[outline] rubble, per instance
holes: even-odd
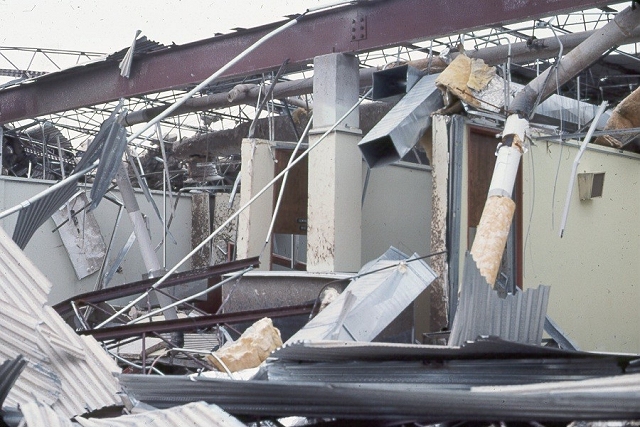
[[[167,237],[185,238],[168,230],[167,211],[150,219],[143,215],[121,161],[125,154],[146,196],[151,197],[141,162],[136,165],[129,149],[144,130],[127,135],[122,99],[107,121],[83,158],[74,168],[59,151],[56,172],[62,175],[60,193],[16,206],[21,213],[14,231],[16,244],[0,229],[0,425],[105,426],[180,425],[243,426],[284,425],[283,417],[295,417],[299,425],[408,425],[478,423],[581,426],[614,418],[635,426],[640,418],[640,355],[579,351],[548,317],[549,286],[519,290],[520,282],[500,287],[501,262],[521,196],[513,192],[521,156],[527,149],[534,109],[549,93],[548,77],[553,70],[565,72],[563,57],[521,90],[512,105],[511,43],[501,75],[475,51],[466,56],[462,37],[453,61],[434,55],[433,46],[416,82],[389,80],[403,98],[395,104],[364,102],[373,89],[361,95],[362,75],[354,54],[368,52],[366,44],[385,34],[376,27],[376,13],[395,1],[332,5],[331,13],[348,9],[352,44],[346,57],[352,66],[317,82],[315,104],[297,100],[304,108],[291,111],[287,102],[268,95],[261,100],[270,117],[238,120],[233,128],[204,133],[177,141],[171,162],[182,176],[188,163],[191,176],[180,184],[194,185],[198,215],[191,252],[167,266]],[[64,177],[88,164],[99,167],[86,205],[95,210],[112,189],[114,174],[133,223],[134,233],[121,252],[122,259],[137,237],[143,255],[145,279],[117,286],[99,282],[93,292],[78,293],[52,306],[47,299],[53,285],[21,250],[55,208],[77,190],[77,178]],[[427,215],[438,218],[431,234],[432,253],[407,255],[394,247],[364,265],[360,264],[362,208],[372,167],[391,165],[435,172],[422,186],[438,181]],[[257,221],[272,213],[267,207],[237,228],[257,239],[259,248],[245,249],[234,231],[212,240],[293,166],[329,135],[349,135],[335,146],[360,139],[360,151],[347,164],[345,151],[328,152],[332,167],[314,165],[312,187],[300,178],[301,195],[295,200],[303,209],[289,214],[292,232],[255,233]],[[315,13],[309,10],[269,32],[206,79],[188,83],[189,92],[148,122],[145,129],[155,124],[162,160],[148,150],[145,165],[163,164],[161,188],[172,187],[160,121],[179,110],[203,107],[232,83],[230,103],[263,95],[265,69],[259,86],[253,77],[239,83],[223,74],[267,40]],[[487,183],[486,213],[476,225],[470,221],[470,197],[464,205],[462,186],[482,186],[469,173],[469,127],[492,123],[482,130],[492,138],[496,127],[506,121],[494,179]],[[617,106],[604,130],[638,129],[640,88]],[[133,88],[141,78],[137,62],[148,40],[140,39],[126,51],[119,76]],[[283,171],[271,150],[276,130],[279,136],[308,145]],[[322,83],[339,78],[358,102],[342,106],[342,93],[331,95],[331,120],[323,114]],[[31,160],[19,152],[24,147],[12,136],[7,139],[7,171],[30,176]],[[415,147],[432,124],[438,131],[460,132],[456,139],[421,141],[434,149],[427,166]],[[264,138],[264,159],[257,156],[255,146],[240,153],[251,166],[241,183],[239,144],[247,132]],[[605,29],[615,31],[620,19],[629,31],[613,36],[609,49],[635,31],[634,7],[618,13]],[[73,219],[72,204],[55,219],[76,228],[67,252],[91,237]],[[80,280],[107,266],[108,252],[101,251],[90,267],[80,263],[76,274]],[[516,258],[508,279],[523,275],[519,229],[507,256]],[[600,143],[619,149],[637,149],[636,137],[620,138],[602,134]],[[421,345],[415,325],[428,322],[442,345]],[[309,214],[309,192],[315,197],[339,183],[354,191],[314,199],[315,223]],[[55,153],[42,125],[42,176]],[[381,229],[413,206],[397,205],[376,226]],[[240,280],[260,263],[270,274],[252,275],[258,286]],[[233,206],[239,184],[250,190],[244,207]],[[312,111],[318,116],[309,144],[298,128],[312,123]],[[319,263],[307,254],[330,258],[354,258],[347,264]],[[269,175],[263,188],[249,188],[253,172]],[[263,260],[288,238],[292,246],[279,249],[279,264]],[[532,36],[521,56],[546,48]],[[403,184],[390,180],[384,194],[406,191]],[[151,242],[159,218],[163,241],[155,248]],[[209,131],[217,113],[207,111],[200,116]],[[341,197],[349,200],[348,210],[329,209]],[[216,201],[228,205],[211,208],[211,195],[230,190]],[[420,298],[429,300],[426,313],[414,313]],[[331,240],[306,240],[321,228]],[[197,254],[195,269],[176,272]],[[363,123],[344,121],[357,110]],[[352,227],[336,228],[348,219],[358,218]],[[399,325],[401,338],[384,334]],[[96,220],[91,238],[102,238]],[[275,271],[310,267],[306,273]],[[576,110],[581,109],[581,90],[577,88]],[[467,112],[453,121],[442,115]],[[563,98],[558,95],[561,133]],[[462,267],[465,244],[472,247]],[[585,126],[580,110],[575,127]],[[402,166],[412,154],[418,162]],[[575,43],[573,57],[585,48]],[[398,237],[398,247],[412,246]],[[309,64],[293,63],[299,72]],[[504,36],[515,37],[507,26]],[[383,198],[375,203],[393,205]]]

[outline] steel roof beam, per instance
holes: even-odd
[[[220,78],[235,78],[278,68],[285,59],[289,59],[290,69],[311,63],[315,56],[336,52],[365,52],[462,32],[493,25],[498,25],[606,5],[608,1],[596,0],[528,0],[516,1],[474,0],[387,0],[383,1],[359,1],[355,4],[306,15],[299,23],[270,40]],[[282,23],[274,23],[267,25],[220,36],[135,57],[129,80],[120,76],[117,61],[102,61],[71,70],[49,74],[28,83],[0,90],[0,124],[112,101],[186,86],[201,82],[256,41]]]

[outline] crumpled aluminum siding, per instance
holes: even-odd
[[[289,343],[297,341],[335,339],[343,341],[355,341],[370,342],[403,311],[418,296],[422,293],[437,276],[426,263],[415,255],[409,258],[394,248],[390,248],[386,253],[376,260],[365,265],[358,273],[359,277],[353,280],[335,300],[288,340]],[[356,299],[344,318],[340,327],[336,330],[341,318],[344,305],[350,292]]]
[[[485,278],[481,275],[471,255],[467,252],[464,268],[464,276],[458,308],[454,319],[449,341],[449,346],[459,346],[467,341],[474,341],[480,336],[496,336],[509,341],[541,345],[544,324],[549,295],[549,287],[540,285],[537,290],[530,289],[526,291],[500,298],[497,292],[488,285]]]
[[[71,182],[56,191],[43,198],[36,201],[20,211],[13,235],[13,239],[20,248],[24,249],[29,241],[40,226],[57,211],[57,209],[61,206],[73,196],[77,190],[77,182]]]
[[[108,118],[102,125],[100,130],[87,150],[74,169],[74,172],[79,171],[90,165],[100,158],[100,160],[94,184],[91,190],[91,203],[89,210],[94,209],[98,204],[107,190],[121,162],[123,153],[126,147],[126,131],[118,120],[117,115],[123,106],[121,101]],[[38,228],[77,192],[77,181],[72,181],[52,193],[20,210],[16,225],[13,234],[13,241],[23,250]]]
[[[78,416],[76,420],[82,427],[145,427],[149,426],[160,427],[191,426],[222,427],[245,427],[246,425],[235,418],[215,405],[208,404],[202,401],[199,401],[163,410],[157,410],[131,415],[126,415],[115,418],[105,419],[86,419]]]
[[[19,376],[27,363],[20,354],[18,357],[12,360],[6,360],[0,367],[0,410],[4,405],[4,401]]]
[[[110,126],[110,131],[103,145],[103,149],[100,155],[100,162],[96,171],[95,179],[91,191],[91,203],[88,209],[90,211],[96,208],[108,190],[118,170],[122,165],[122,160],[124,152],[127,146],[126,130],[117,118]]]
[[[121,370],[92,337],[77,335],[47,302],[47,295],[51,287],[50,282],[11,240],[4,231],[0,229],[0,361],[16,358],[21,353],[29,363],[12,388],[7,398],[7,406],[16,406],[37,399],[44,404],[51,405],[54,410],[62,416],[69,417],[107,406],[116,405],[121,401],[115,396],[120,387],[114,374]]]
[[[274,416],[300,416],[329,418],[390,420],[439,422],[452,420],[555,421],[637,419],[640,415],[640,373],[574,382],[567,386],[560,382],[558,390],[538,390],[526,393],[475,391],[440,388],[418,384],[364,384],[299,383],[264,381],[238,381],[197,377],[136,375],[123,375],[119,378],[125,389],[133,398],[159,408],[171,407],[191,401],[205,401],[216,404],[233,415]],[[556,383],[545,383],[555,387]]]
[[[74,423],[67,418],[61,416],[49,406],[37,401],[32,401],[21,404],[20,408],[26,427],[37,427],[41,426],[54,427],[77,427],[79,424]]]

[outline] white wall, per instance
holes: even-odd
[[[78,281],[68,255],[57,232],[52,232],[56,225],[50,218],[44,225],[40,227],[26,247],[25,253],[54,285],[48,300],[53,304],[77,294],[93,290],[97,277],[97,273]],[[170,230],[177,241],[177,245],[169,241],[167,248],[167,267],[171,268],[190,251],[191,215],[191,202],[189,196],[182,196],[178,204],[176,217],[172,222]],[[52,183],[38,180],[27,180],[8,177],[0,177],[0,210],[4,210],[13,206],[49,187]],[[121,272],[115,274],[109,286],[113,286],[140,280],[146,271],[137,244],[134,244],[123,262]],[[107,246],[111,238],[118,210],[117,206],[104,199],[94,212],[104,239]],[[142,193],[138,191],[137,196],[141,211],[149,218],[152,241],[155,247],[162,239],[162,225]],[[114,259],[129,237],[132,227],[125,210],[115,234],[115,238],[110,258]],[[14,214],[0,221],[0,225],[11,236],[19,214]],[[162,212],[162,195],[154,191],[154,200]],[[191,264],[187,262],[179,271],[189,270]],[[161,248],[157,252],[162,265],[163,253]],[[120,198],[118,193],[114,192],[115,196]]]
[[[421,255],[428,255],[430,246],[431,202],[432,196],[431,167],[403,162],[393,165],[372,169],[362,211],[362,265],[380,256],[392,245],[409,256],[415,252]],[[363,162],[363,179],[366,175],[366,166]]]
[[[527,288],[543,283],[551,286],[549,314],[581,349],[605,351],[640,352],[640,262],[640,156],[634,154],[624,155],[612,149],[591,145],[582,158],[577,172],[605,172],[603,197],[585,201],[579,201],[577,183],[574,188],[567,224],[563,238],[557,237],[573,161],[577,150],[577,144],[538,143],[523,156],[524,198],[524,283]],[[531,227],[527,234],[530,215]]]

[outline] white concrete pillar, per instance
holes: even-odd
[[[260,255],[263,249],[273,212],[273,187],[271,187],[240,214],[238,219],[237,242],[237,260]],[[241,149],[242,164],[241,169],[242,176],[240,196],[240,203],[243,207],[251,198],[274,178],[274,165],[269,141],[260,139],[243,139]],[[260,270],[270,270],[270,263],[271,249],[267,248],[261,259]]]
[[[359,127],[359,113],[357,109],[309,154],[307,254],[307,270],[315,272],[356,272],[361,266],[361,202],[362,180],[362,157],[357,145],[362,136]],[[357,102],[359,93],[358,59],[352,55],[340,54],[332,54],[314,58],[314,96],[313,129],[310,133],[309,144],[313,143]]]

